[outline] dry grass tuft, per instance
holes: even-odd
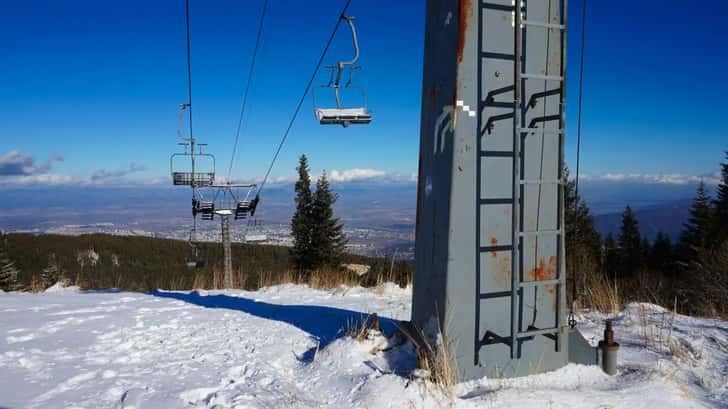
[[[584,289],[585,291],[581,307],[595,309],[602,312],[609,313],[618,313],[622,305],[622,301],[617,281],[609,279],[600,274],[585,274],[585,284]]]
[[[419,329],[417,336],[413,336],[407,332],[404,328],[400,328],[401,333],[411,341],[416,347],[419,371],[421,375],[447,397],[452,402],[455,396],[455,387],[457,383],[457,367],[456,362],[451,355],[451,351],[455,350],[455,345],[453,341],[448,339],[442,330],[438,323],[436,334],[433,334],[435,339],[431,339],[423,330]]]
[[[30,284],[30,291],[34,293],[36,293],[43,292],[46,288],[45,283],[37,276],[33,276],[33,277]]]
[[[350,287],[356,286],[358,282],[355,274],[348,271],[343,271],[339,269],[325,267],[312,272],[309,277],[307,284],[312,288],[330,290],[343,285]]]
[[[368,334],[368,330],[367,319],[362,315],[358,320],[354,319],[350,320],[347,320],[347,328],[345,332],[347,336],[356,340],[360,342],[366,339]]]

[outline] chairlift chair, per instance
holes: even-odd
[[[248,216],[253,217],[258,204],[260,199],[257,194],[256,197],[251,200],[245,199],[237,202],[235,212],[235,220],[246,219]]]
[[[200,214],[202,220],[213,220],[215,212],[215,201],[201,200],[194,198],[192,200],[192,213],[195,218],[197,214]]]
[[[199,259],[199,243],[196,239],[196,230],[192,229],[189,236],[188,240],[191,250],[191,256],[187,260],[185,264],[188,268],[193,269],[199,269],[205,267],[205,262]]]
[[[312,95],[315,115],[320,124],[325,125],[340,125],[347,127],[352,124],[368,124],[372,121],[372,116],[368,111],[366,107],[366,95],[363,88],[352,84],[353,77],[353,73],[361,68],[353,65],[359,60],[359,49],[357,36],[353,21],[354,16],[342,16],[341,18],[346,20],[351,31],[354,49],[354,57],[350,60],[344,60],[340,61],[334,66],[327,66],[331,71],[331,76],[328,84],[320,86],[316,88],[328,88],[333,89],[336,105],[335,107],[321,107],[316,104],[316,89],[314,89]],[[340,91],[343,89],[358,89],[361,94],[361,106],[357,107],[346,107],[342,104]],[[342,76],[348,66],[349,72],[348,81],[342,85]]]
[[[187,138],[182,131],[182,125],[185,109],[189,107],[189,104],[184,103],[180,105],[177,134],[179,139],[183,141],[177,144],[184,147],[184,151],[180,153],[175,153],[170,156],[170,171],[174,185],[182,185],[194,187],[202,187],[214,185],[215,180],[215,155],[204,153],[202,149],[207,144],[195,143],[195,139],[191,135]],[[189,163],[190,166],[181,167],[182,163]],[[197,146],[198,152],[194,151]]]
[[[263,223],[255,217],[250,224],[250,221],[247,229],[246,227],[245,236],[244,238],[246,243],[265,243],[268,238],[266,233],[261,227]],[[252,224],[252,231],[250,231],[250,227]]]

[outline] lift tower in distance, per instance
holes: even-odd
[[[412,318],[416,329],[441,328],[458,368],[460,381],[481,377],[514,377],[557,369],[570,361],[596,364],[596,352],[575,330],[566,325],[564,234],[564,174],[563,170],[566,25],[566,0],[427,0],[419,169],[415,267]]]

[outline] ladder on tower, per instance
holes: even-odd
[[[478,48],[478,122],[476,186],[476,287],[475,364],[480,365],[480,354],[483,347],[496,344],[507,345],[512,359],[521,358],[523,344],[541,336],[553,341],[555,352],[563,346],[560,301],[564,293],[563,250],[563,161],[564,123],[563,118],[565,59],[565,21],[563,0],[548,1],[536,0],[487,0],[479,3]],[[540,326],[524,324],[524,294],[527,290],[536,292],[548,286],[554,289],[554,323]],[[510,254],[510,288],[495,290],[481,287],[483,267],[482,255],[487,254]],[[533,280],[526,280],[524,271],[525,240],[535,240],[534,258],[538,258],[539,239],[555,238],[555,259],[549,259],[548,274],[534,275]],[[482,244],[481,229],[494,208],[511,207],[511,228],[510,243],[500,244],[496,240]],[[492,169],[497,160],[511,160],[511,176],[510,195],[489,196],[487,189],[483,189],[482,170]],[[510,331],[495,331],[481,323],[481,303],[497,299],[510,301]],[[494,40],[485,38],[489,34],[487,24],[496,25],[509,20],[512,26],[512,53],[502,47],[492,47]],[[555,226],[542,226],[540,219],[542,189],[546,186],[555,187],[557,204],[551,204],[556,209]],[[532,143],[532,138],[541,138],[541,165],[536,176],[525,170],[529,161],[538,162],[538,158],[527,157],[526,141]],[[558,144],[558,169],[550,176],[544,176],[544,144]],[[532,215],[527,208],[530,201],[523,200],[528,186],[536,186],[537,197],[535,229],[526,230],[524,219]],[[491,149],[487,141],[498,131],[501,137],[508,131],[512,137],[511,148]],[[547,30],[545,52],[527,41],[529,30]],[[545,61],[536,62],[536,52],[540,60],[545,55]],[[555,56],[559,60],[549,63],[549,58]],[[536,307],[532,305],[535,323]],[[559,47],[558,53],[554,53],[553,47]]]

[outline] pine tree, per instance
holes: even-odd
[[[696,192],[696,196],[693,200],[690,209],[690,214],[688,220],[683,226],[684,229],[680,239],[680,247],[681,257],[686,261],[692,259],[697,250],[708,247],[710,233],[712,229],[713,213],[711,206],[711,199],[707,192],[705,184],[701,181],[698,185]]]
[[[715,203],[716,221],[715,226],[717,230],[716,237],[719,242],[721,242],[728,239],[728,150],[725,152],[726,162],[721,164],[721,181],[718,186]]]
[[[295,197],[296,209],[291,222],[291,227],[293,238],[293,247],[291,251],[292,260],[295,267],[301,271],[309,271],[314,268],[315,264],[313,257],[311,243],[312,218],[313,197],[311,191],[311,181],[309,173],[309,167],[306,155],[301,155],[297,169],[298,173],[298,179],[295,185],[296,196]]]
[[[672,273],[673,267],[673,247],[669,236],[661,231],[657,235],[654,241],[651,249],[649,253],[648,265],[652,270],[666,274]]]
[[[564,176],[568,181],[565,186],[565,233],[567,282],[571,285],[575,285],[577,292],[584,290],[585,274],[594,274],[601,271],[601,238],[595,227],[594,218],[591,214],[588,206],[577,193],[574,180],[569,180],[569,170],[564,167]],[[572,297],[574,291],[568,291],[567,296]]]
[[[60,269],[56,260],[56,257],[54,253],[49,254],[49,260],[47,266],[43,269],[41,273],[40,278],[45,287],[47,288],[53,285],[59,281],[60,275]]]
[[[312,214],[312,222],[311,242],[315,259],[316,267],[327,266],[332,266],[337,267],[340,263],[342,254],[347,241],[343,233],[343,227],[338,218],[334,218],[333,205],[337,199],[336,193],[332,193],[325,171],[317,181],[316,188],[313,199]]]
[[[0,290],[9,291],[15,290],[19,288],[18,281],[18,274],[19,272],[14,263],[10,258],[7,247],[7,237],[0,231]]]
[[[604,241],[604,255],[603,268],[605,273],[610,277],[614,277],[619,269],[619,251],[616,240],[614,238],[613,234],[609,233],[606,237]]]
[[[641,235],[640,235],[638,222],[631,208],[628,205],[622,215],[622,224],[618,241],[619,251],[620,267],[618,272],[621,276],[626,277],[634,276],[642,264]]]

